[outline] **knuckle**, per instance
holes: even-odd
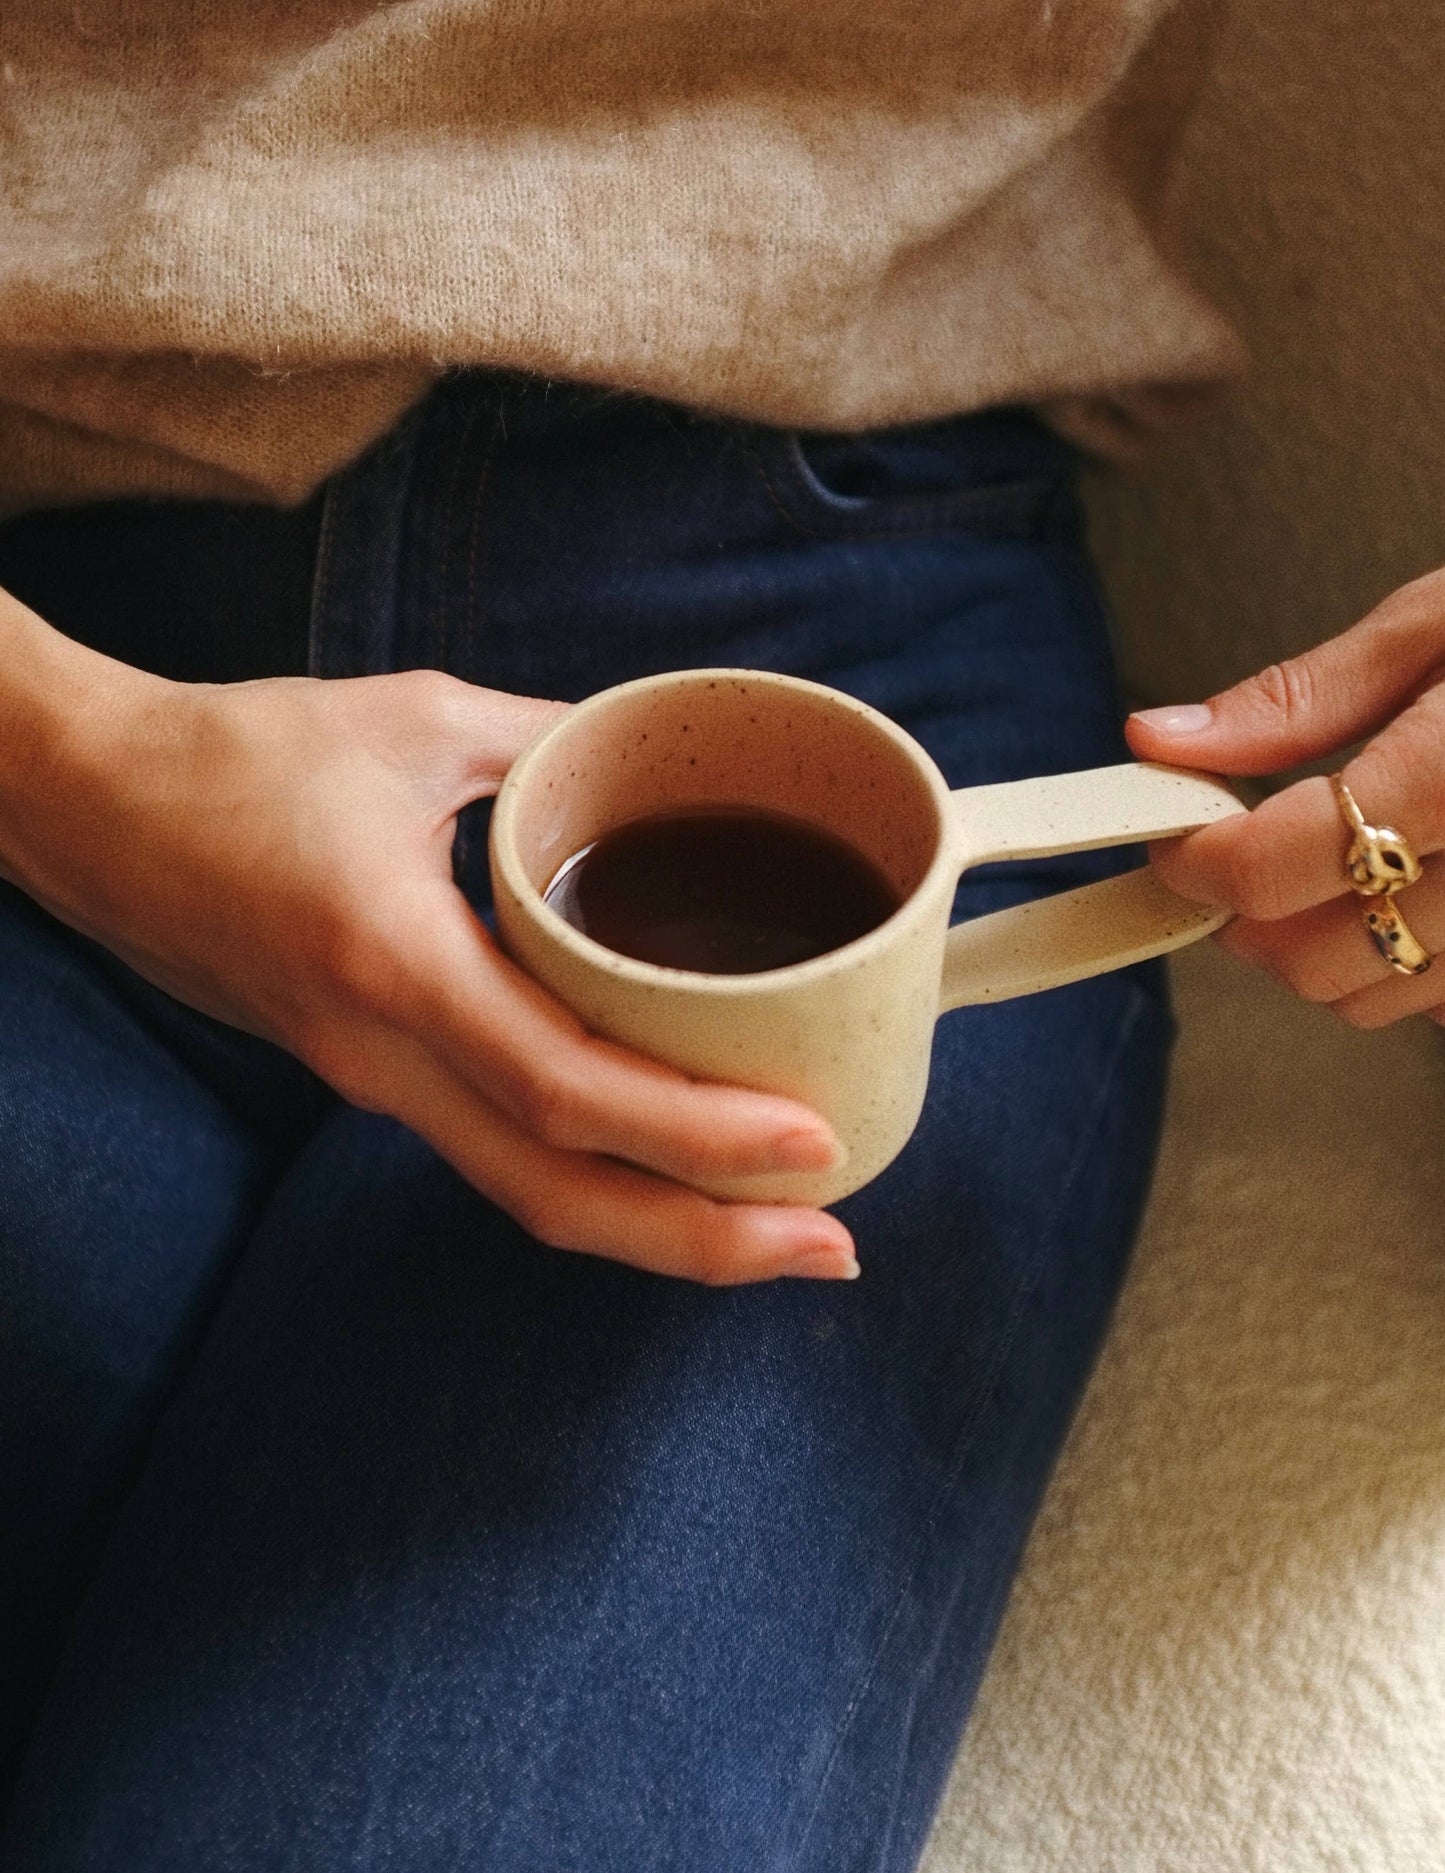
[[[1342,1000],[1351,990],[1333,972],[1317,963],[1295,961],[1281,972],[1281,979],[1301,998],[1307,1002],[1320,1005],[1332,1005]]]
[[[394,680],[409,703],[421,713],[442,716],[455,710],[457,693],[465,688],[460,680],[443,671],[430,668],[420,668],[397,673]]]
[[[721,1178],[743,1178],[757,1173],[759,1154],[757,1148],[742,1139],[721,1139],[697,1137],[688,1141],[689,1157],[698,1175]]]
[[[585,1095],[568,1067],[555,1060],[532,1063],[517,1085],[515,1097],[516,1114],[525,1129],[543,1144],[562,1150],[580,1151],[588,1148],[588,1130]]]
[[[681,1172],[711,1177],[741,1177],[758,1171],[758,1149],[756,1143],[725,1129],[711,1129],[699,1118],[693,1117],[684,1125],[680,1124],[674,1140],[674,1155]]]
[[[385,694],[385,719],[409,736],[419,736],[429,743],[438,739],[446,742],[468,734],[475,723],[469,704],[470,685],[444,671],[427,667],[397,672],[379,680],[389,686]]]
[[[583,1219],[565,1186],[531,1188],[509,1200],[505,1206],[522,1229],[542,1246],[559,1250],[580,1250],[589,1246]]]
[[[1351,991],[1350,985],[1343,982],[1331,971],[1316,964],[1296,963],[1279,972],[1279,979],[1299,997],[1309,1003],[1324,1006],[1334,1005],[1344,999]]]
[[[312,937],[323,972],[350,1005],[364,1013],[384,1013],[395,1004],[402,974],[394,947],[376,927],[353,916],[343,915],[326,919]]]
[[[689,1232],[687,1247],[687,1271],[691,1279],[704,1286],[719,1287],[734,1285],[739,1279],[740,1256],[735,1227],[724,1206],[710,1202],[701,1212]]]
[[[1291,725],[1310,716],[1315,702],[1315,685],[1313,669],[1307,657],[1285,659],[1269,666],[1251,680],[1256,702],[1282,724]]]
[[[514,1218],[527,1234],[541,1246],[558,1250],[569,1250],[578,1246],[559,1209],[546,1201],[526,1201],[513,1207]]]
[[[431,954],[424,906],[406,890],[365,892],[353,879],[338,887],[303,920],[312,968],[354,1011],[390,1020],[407,1020],[427,1005],[433,977],[424,960]]]
[[[377,1090],[363,1068],[344,1068],[327,1082],[346,1104],[359,1111],[371,1114],[385,1114],[389,1110],[387,1103]]]
[[[367,1070],[366,1048],[332,1024],[318,1022],[293,1037],[292,1050],[305,1066],[349,1105],[363,1111],[376,1112],[382,1110],[372,1076]]]
[[[342,1051],[335,1044],[328,1028],[313,1018],[304,1015],[295,1022],[287,1039],[289,1051],[310,1071],[350,1102],[349,1095],[338,1082],[345,1075],[346,1066]]]

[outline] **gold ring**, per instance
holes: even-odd
[[[1370,826],[1365,819],[1340,773],[1330,776],[1337,803],[1352,840],[1345,857],[1347,877],[1353,889],[1362,896],[1390,895],[1418,881],[1421,875],[1421,865],[1405,837],[1393,828]]]
[[[1397,972],[1411,976],[1421,974],[1430,967],[1432,956],[1416,939],[1388,897],[1382,901],[1363,905],[1364,921],[1375,947],[1383,959]]]
[[[1423,873],[1421,865],[1407,839],[1394,828],[1368,825],[1340,773],[1330,776],[1337,804],[1351,840],[1345,856],[1346,878],[1355,894],[1368,901],[1362,907],[1366,929],[1377,951],[1393,970],[1410,976],[1422,973],[1431,965],[1432,955],[1419,943],[1391,899],[1398,892],[1417,882]]]

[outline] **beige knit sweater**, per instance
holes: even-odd
[[[1026,398],[1083,441],[1113,452],[1238,364],[1236,339],[1186,279],[1169,239],[1169,153],[1206,57],[1214,0],[286,0],[13,0],[0,11],[0,508],[128,491],[294,501],[387,428],[447,365],[491,365],[593,381],[776,423],[852,429]]]

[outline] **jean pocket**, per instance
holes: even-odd
[[[778,511],[803,535],[828,538],[900,536],[960,530],[1004,537],[1034,537],[1077,520],[1074,450],[1025,411],[992,411],[903,427],[845,434],[751,427],[744,438],[744,447]]]

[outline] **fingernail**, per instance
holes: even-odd
[[[825,1280],[851,1280],[859,1277],[860,1269],[854,1252],[850,1249],[832,1247],[811,1250],[792,1261],[781,1271],[786,1277]]]
[[[783,1135],[773,1141],[770,1153],[770,1168],[777,1171],[823,1171],[837,1168],[845,1161],[846,1153],[841,1144],[824,1133],[809,1129],[800,1129]]]
[[[1207,702],[1166,706],[1134,712],[1131,718],[1162,734],[1189,734],[1199,732],[1209,727],[1213,718],[1213,711]]]

